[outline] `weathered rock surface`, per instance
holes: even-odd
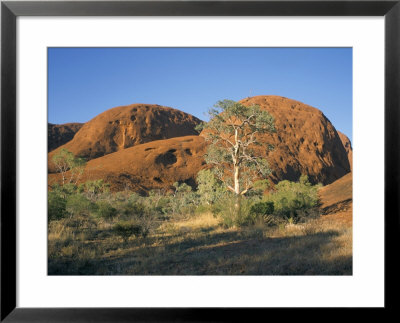
[[[162,188],[169,189],[174,182],[185,182],[190,185],[194,186],[196,176],[199,170],[204,167],[204,163],[203,156],[205,152],[205,142],[203,138],[199,136],[185,136],[156,141],[131,147],[108,155],[91,160],[87,164],[85,170],[80,182],[91,180],[101,179],[110,184],[113,191],[119,191],[127,189],[143,193],[151,189]],[[60,179],[59,174],[49,174],[49,185]]]
[[[338,132],[339,136],[345,149],[347,153],[348,158],[350,166],[351,171],[352,169],[352,152],[353,152],[351,143],[348,137],[344,134],[339,131]]]
[[[178,110],[157,105],[139,104],[132,104],[132,105],[116,107],[108,110],[100,114],[85,124],[71,141],[60,147],[49,155],[49,161],[60,149],[64,148],[72,152],[76,156],[83,157],[89,160],[131,147],[156,140],[166,139],[175,137],[193,135],[197,134],[195,126],[201,121],[193,116]],[[50,171],[54,171],[50,162],[49,167]]]
[[[246,106],[257,104],[263,109],[267,110],[275,119],[276,133],[259,136],[260,141],[264,144],[259,152],[268,160],[272,173],[271,178],[274,182],[285,179],[297,182],[301,174],[307,174],[313,183],[321,183],[325,185],[333,182],[351,171],[347,153],[335,128],[320,110],[300,102],[279,96],[257,96],[239,101]],[[268,143],[275,147],[271,152],[267,150]]]
[[[320,206],[322,216],[321,220],[332,220],[336,222],[338,221],[346,223],[350,225],[352,224],[352,210],[353,206],[352,189],[352,173],[349,173],[329,185],[323,187],[319,190]]]
[[[49,152],[70,141],[83,125],[83,123],[74,123],[58,124],[54,124],[48,123],[48,152]]]
[[[185,182],[193,184],[199,170],[206,167],[203,157],[206,150],[206,143],[203,136],[192,136],[178,137],[187,132],[195,133],[194,127],[200,120],[177,110],[157,106],[133,105],[109,110],[85,124],[73,140],[63,146],[77,155],[95,158],[89,161],[82,181],[100,179],[110,183],[114,191],[128,189],[143,192],[153,188],[168,188],[175,182]],[[258,149],[258,153],[267,159],[272,170],[271,181],[276,182],[286,179],[297,182],[301,174],[307,174],[311,182],[327,185],[342,177],[351,171],[348,155],[338,133],[328,119],[317,109],[297,101],[277,96],[257,96],[240,101],[245,105],[257,104],[274,116],[277,133],[260,135],[259,140],[263,145]],[[49,184],[57,178],[57,174],[49,174]],[[272,151],[266,149],[270,143],[275,147]],[[157,140],[170,136],[175,138]]]

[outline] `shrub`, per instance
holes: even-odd
[[[269,180],[265,179],[261,180],[258,180],[254,182],[252,189],[248,192],[246,194],[247,197],[257,198],[255,197],[261,198],[266,190],[269,188],[270,188],[270,184]]]
[[[70,214],[74,216],[77,215],[89,215],[89,214],[93,209],[93,203],[92,203],[86,198],[82,195],[80,194],[75,194],[70,196],[69,195],[66,205],[66,211]]]
[[[227,227],[231,227],[235,226],[239,227],[254,224],[256,216],[250,212],[251,208],[251,201],[245,198],[241,198],[240,205],[240,210],[238,213],[236,207],[237,200],[236,197],[231,194],[226,194],[226,196],[223,200],[223,202],[218,203],[214,209],[215,214],[221,217],[223,225]]]
[[[121,210],[123,215],[128,216],[137,216],[142,217],[145,212],[145,207],[144,205],[137,202],[128,202],[126,203],[121,205]]]
[[[56,192],[54,191],[49,191],[48,194],[48,220],[50,221],[54,220],[58,220],[64,217],[66,213],[66,200]]]
[[[102,193],[108,193],[109,191],[110,186],[108,183],[104,183],[104,182],[101,178],[100,180],[86,181],[82,186],[80,185],[79,189],[85,191],[88,197],[92,199]]]
[[[101,200],[96,203],[96,208],[94,212],[98,217],[106,219],[111,219],[117,215],[117,209],[114,208],[109,202]]]
[[[204,205],[211,205],[218,201],[224,193],[226,191],[223,185],[222,181],[218,180],[214,175],[211,170],[207,169],[208,170],[202,170],[198,172],[196,180],[198,184],[197,190],[199,195],[200,203]]]
[[[66,198],[71,195],[77,193],[75,192],[79,191],[77,186],[75,184],[71,183],[67,183],[63,185],[58,185],[60,184],[56,183],[52,185],[52,192],[54,192],[61,196],[61,197]]]
[[[274,214],[288,221],[295,223],[306,217],[310,213],[315,213],[314,210],[318,203],[318,189],[321,185],[311,185],[306,175],[302,175],[298,182],[292,182],[285,180],[278,183],[275,187],[275,191],[271,193],[262,200],[265,202],[271,202],[274,206]]]
[[[272,202],[258,202],[260,203],[256,203],[251,206],[250,213],[254,215],[261,216],[269,215],[273,214],[274,210],[274,203]]]
[[[115,234],[123,238],[124,242],[128,242],[127,241],[132,235],[136,237],[140,236],[140,235],[144,237],[147,236],[148,232],[141,224],[134,221],[123,221],[119,222],[113,226],[113,230]]]
[[[169,196],[169,205],[173,214],[177,214],[178,213],[182,214],[187,213],[194,213],[195,208],[198,204],[198,197],[196,193],[192,191],[191,187],[185,183],[178,184],[176,181],[173,185],[175,191],[172,196]]]

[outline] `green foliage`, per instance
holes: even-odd
[[[55,192],[64,198],[66,198],[71,195],[77,193],[75,192],[79,192],[78,188],[75,184],[71,183],[67,183],[63,185],[61,185],[57,183],[56,183],[52,185],[52,191]]]
[[[120,207],[123,215],[128,216],[138,216],[140,217],[144,215],[145,211],[145,206],[142,204],[138,202],[134,203],[136,202],[127,201],[129,202],[125,203]]]
[[[273,214],[274,210],[274,206],[273,202],[258,202],[260,203],[256,203],[251,206],[250,213],[255,215],[258,216],[262,216],[269,215]]]
[[[223,200],[218,203],[214,209],[214,214],[220,217],[224,226],[227,227],[238,227],[247,226],[255,223],[256,219],[256,216],[250,212],[252,203],[251,200],[242,197],[238,199],[238,197],[231,193],[225,196]],[[236,211],[239,204],[239,212]]]
[[[126,242],[132,236],[138,237],[140,236],[145,237],[149,234],[149,229],[142,223],[132,220],[130,221],[121,221],[117,223],[113,226],[113,230],[115,234],[121,237]]]
[[[135,223],[125,221],[123,222],[121,221],[114,225],[113,228],[114,233],[122,238],[126,242],[132,235],[137,236],[141,235],[141,230],[142,230],[141,226]]]
[[[274,204],[275,214],[294,222],[300,221],[300,217],[305,216],[318,205],[318,189],[321,185],[313,185],[308,181],[308,177],[306,175],[302,175],[298,182],[292,182],[285,180],[278,183],[275,187],[275,191],[271,193],[263,199],[266,202],[271,202]]]
[[[312,186],[306,176],[302,176],[299,182],[281,181],[275,186],[275,190],[261,200],[256,196],[249,198],[242,197],[239,201],[239,212],[237,211],[238,201],[234,194],[226,194],[222,200],[214,205],[214,214],[221,217],[223,224],[228,227],[234,226],[238,227],[250,225],[260,221],[269,225],[278,225],[284,223],[295,223],[317,215],[316,207],[318,204],[318,192],[319,185]],[[255,185],[264,189],[268,183],[264,181]]]
[[[53,164],[54,164],[57,170],[62,176],[62,184],[64,185],[68,183],[72,183],[76,184],[79,178],[83,173],[86,163],[86,162],[83,158],[75,157],[73,153],[64,148],[62,148],[59,152],[52,157]],[[67,173],[69,170],[69,174]]]
[[[103,183],[105,182],[101,179],[98,180],[86,181],[82,186],[83,189],[92,200],[96,195],[98,195],[102,193],[108,193],[110,189],[110,185],[107,183]]]
[[[264,177],[270,174],[270,170],[267,161],[261,156],[257,156],[253,146],[261,145],[257,138],[259,134],[274,132],[275,130],[273,117],[266,111],[262,110],[258,105],[254,105],[247,107],[237,102],[229,100],[224,100],[217,103],[213,108],[209,110],[210,122],[202,124],[199,128],[203,128],[206,140],[210,142],[205,157],[206,163],[213,166],[212,170],[219,179],[224,182],[227,187],[236,194],[244,194],[252,188],[254,177]]]
[[[261,179],[263,180],[258,180],[254,182],[252,189],[247,193],[246,194],[247,197],[256,198],[262,198],[264,191],[266,191],[269,187],[270,189],[270,183],[268,179]]]
[[[70,196],[69,196],[66,203],[66,210],[69,214],[73,216],[84,215],[88,215],[93,211],[94,207],[93,203],[81,194],[74,194]]]
[[[198,204],[198,195],[194,192],[193,192],[191,187],[185,183],[181,183],[175,182],[173,185],[175,192],[169,196],[169,205],[173,214],[182,213],[180,214],[189,213],[194,213],[195,208]]]
[[[199,195],[200,203],[204,205],[212,205],[221,198],[226,191],[225,187],[223,185],[222,181],[218,180],[214,175],[211,170],[200,170],[197,176],[197,182],[198,184],[197,191]]]
[[[117,214],[117,209],[112,206],[108,201],[101,200],[96,203],[96,207],[94,208],[94,212],[98,217],[106,219],[110,219],[114,218]]]
[[[48,220],[50,221],[54,220],[58,220],[62,218],[66,215],[66,201],[58,192],[54,191],[49,191],[48,194]]]

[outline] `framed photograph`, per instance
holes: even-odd
[[[394,262],[398,240],[399,104],[400,4],[395,1],[94,1],[2,1],[1,12],[1,322],[36,321],[72,322],[101,321],[236,321],[239,315],[262,315],[267,310],[311,308],[360,308],[393,309],[396,304],[389,291],[398,285]]]

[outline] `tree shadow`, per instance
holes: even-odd
[[[309,234],[275,238],[267,238],[263,236],[262,232],[258,235],[240,231],[233,231],[213,233],[209,231],[195,236],[186,236],[177,242],[173,242],[172,237],[165,239],[161,245],[154,245],[154,238],[149,238],[146,244],[139,246],[133,251],[128,248],[117,256],[109,257],[103,256],[85,260],[61,260],[49,260],[49,275],[352,275],[352,256],[335,255],[336,244],[333,239],[339,236],[338,232],[333,230]]]

